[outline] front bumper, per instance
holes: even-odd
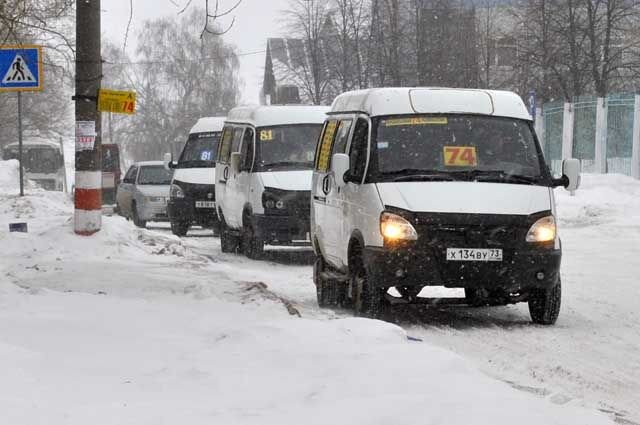
[[[167,208],[167,204],[163,202],[152,202],[148,201],[143,203],[139,208],[138,214],[141,220],[148,221],[168,221]]]
[[[561,260],[561,250],[543,248],[505,252],[503,262],[446,261],[446,251],[420,248],[412,245],[398,248],[366,247],[363,252],[364,260],[371,278],[379,287],[404,286],[443,286],[453,288],[480,288],[515,293],[535,288],[549,288],[558,283]]]
[[[279,243],[283,244],[290,243],[294,241],[309,241],[309,235],[310,223],[308,217],[297,217],[286,215],[252,215],[252,228],[254,229],[255,235],[262,239],[268,243]]]
[[[211,208],[196,208],[195,204],[196,200],[189,197],[183,198],[171,198],[167,205],[167,209],[169,220],[173,222],[184,222],[201,226],[207,228],[212,228],[218,223],[218,219],[215,207]]]

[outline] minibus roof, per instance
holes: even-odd
[[[51,148],[58,150],[60,150],[60,146],[58,143],[52,142],[42,138],[31,138],[23,141],[23,146],[26,148],[44,147]],[[6,145],[5,144],[5,148],[19,148],[19,142],[14,142]]]
[[[232,109],[229,113],[226,122],[233,123],[249,124],[257,127],[303,124],[322,124],[326,118],[326,115],[330,108],[326,106],[300,105],[281,105],[259,106],[243,106]]]
[[[413,88],[378,88],[346,92],[338,96],[334,101],[330,113],[353,112],[360,112],[373,116],[380,116],[414,114],[474,114],[507,117],[531,121],[532,119],[522,99],[515,93],[507,91],[426,87],[417,87]]]
[[[192,134],[198,133],[217,132],[221,132],[224,125],[225,117],[201,117],[192,128],[189,133]]]

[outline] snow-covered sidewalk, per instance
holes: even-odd
[[[561,404],[518,390],[477,370],[471,362],[448,350],[432,345],[430,334],[420,335],[424,341],[410,341],[404,329],[392,324],[321,312],[310,305],[312,290],[309,267],[250,262],[239,257],[212,252],[209,258],[168,233],[137,229],[120,217],[104,217],[102,233],[89,238],[76,237],[72,231],[70,201],[60,194],[32,190],[22,200],[8,187],[0,188],[0,246],[0,423],[16,425],[61,424],[366,424],[611,424],[608,415],[581,407],[577,400]],[[29,234],[8,233],[8,221],[28,221]],[[519,344],[522,328],[509,332],[513,344]]]

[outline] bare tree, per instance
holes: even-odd
[[[274,63],[274,68],[290,83],[302,88],[302,95],[314,104],[322,104],[331,100],[333,91],[331,89],[332,80],[328,68],[326,55],[327,51],[324,38],[326,25],[330,18],[329,0],[291,0],[289,8],[286,12],[289,34],[302,41],[301,51],[297,51],[292,54],[301,56],[290,61]]]
[[[25,136],[36,135],[54,140],[70,135],[73,129],[68,126],[69,118],[72,81],[70,72],[73,61],[73,7],[75,0],[53,0],[49,1],[25,0],[2,0],[0,4],[0,44],[11,45],[37,44],[43,46],[44,89],[42,92],[28,93],[23,96],[23,124]],[[17,140],[17,105],[16,96],[12,93],[0,93],[0,113],[3,118],[0,122],[0,146]]]
[[[171,148],[172,143],[185,137],[190,127],[199,117],[224,114],[236,104],[239,96],[238,62],[235,50],[225,43],[221,36],[208,32],[200,39],[202,10],[194,9],[179,18],[164,18],[145,22],[139,34],[140,41],[134,62],[125,66],[119,82],[133,86],[138,94],[138,109],[136,115],[125,121],[126,125],[119,129],[121,141],[126,152],[135,160],[156,159]],[[118,60],[127,60],[115,58],[112,63],[117,64]],[[154,40],[154,43],[144,43],[145,40]]]

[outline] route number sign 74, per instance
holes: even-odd
[[[472,146],[445,146],[443,149],[445,166],[473,167],[477,166],[477,157],[476,148]]]

